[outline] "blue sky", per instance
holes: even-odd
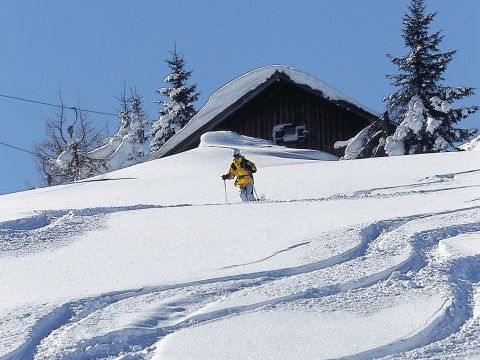
[[[184,56],[201,93],[197,108],[201,107],[211,93],[230,80],[254,68],[270,64],[290,65],[312,74],[365,105],[380,112],[384,106],[381,100],[391,89],[385,75],[396,71],[384,54],[401,55],[405,53],[401,36],[402,18],[409,0],[308,0],[177,1],[144,0],[140,1],[115,0],[87,1],[37,0],[3,0],[0,15],[0,94],[15,96],[55,103],[61,90],[65,104],[114,113],[119,106],[114,96],[120,94],[125,82],[143,96],[145,110],[150,119],[158,118],[157,96],[153,91],[162,85],[162,81],[168,70],[164,60],[175,43]],[[480,89],[480,52],[477,19],[480,12],[480,0],[429,0],[427,9],[439,12],[431,30],[443,29],[445,37],[442,48],[459,50],[446,74],[446,83],[452,85],[470,85]],[[1,141],[28,149],[44,136],[44,121],[54,115],[54,109],[0,98]],[[26,182],[36,185],[39,181],[29,155],[0,145],[0,194],[25,189]],[[117,118],[92,115],[88,118],[100,127],[107,126],[112,131],[116,129]],[[480,128],[480,115],[475,115],[465,125]],[[480,93],[468,101],[480,105]]]

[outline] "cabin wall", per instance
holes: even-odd
[[[272,85],[239,110],[228,117],[218,126],[213,131],[228,130],[248,136],[272,140],[272,130],[274,125],[293,123],[297,125],[306,125],[308,132],[306,143],[302,147],[319,150],[338,155],[343,155],[343,149],[335,150],[333,146],[336,141],[349,139],[355,135],[362,129],[369,124],[367,120],[347,110],[333,104],[307,91],[288,83],[279,81]]]

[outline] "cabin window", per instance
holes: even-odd
[[[272,133],[273,143],[277,145],[296,146],[305,144],[307,138],[308,132],[305,125],[297,125],[290,123],[285,124],[281,124],[273,126]]]

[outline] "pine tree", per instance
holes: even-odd
[[[131,100],[131,112],[130,131],[127,140],[133,145],[131,154],[132,160],[136,161],[141,159],[144,155],[144,145],[147,139],[145,135],[145,126],[147,122],[145,119],[145,114],[144,114],[141,102],[141,97],[134,93]]]
[[[337,149],[345,147],[345,152],[341,160],[347,160],[387,156],[386,155],[384,147],[386,143],[386,138],[395,132],[395,126],[391,121],[386,110],[382,117],[379,118],[363,129],[352,138],[346,141],[338,141],[334,144],[334,148]]]
[[[141,97],[132,92],[132,97],[126,100],[125,91],[119,99],[121,102],[121,109],[118,116],[120,121],[120,126],[117,132],[111,137],[105,139],[103,145],[89,152],[88,155],[93,158],[98,159],[104,162],[106,166],[105,172],[117,170],[129,166],[145,161],[145,144],[146,140],[145,133],[145,126],[146,122],[141,103]]]
[[[186,124],[196,113],[194,106],[195,101],[197,101],[199,94],[196,90],[196,84],[190,85],[185,84],[193,72],[185,70],[185,58],[179,54],[175,47],[171,53],[171,58],[166,61],[171,71],[169,75],[165,77],[164,82],[171,86],[157,89],[157,93],[167,98],[162,104],[162,108],[159,120],[153,123],[151,131],[152,139],[150,146],[152,152],[156,151],[162,147],[166,141],[183,128]]]
[[[131,113],[129,105],[129,100],[126,99],[125,94],[125,90],[119,99],[121,102],[121,110],[120,110],[118,115],[120,122],[120,126],[117,132],[114,136],[115,137],[122,138],[129,133],[131,121]]]
[[[456,101],[472,95],[475,90],[471,87],[450,87],[442,85],[443,75],[457,50],[442,52],[438,49],[443,37],[440,31],[429,34],[429,28],[437,13],[425,14],[425,0],[412,0],[408,12],[404,17],[403,22],[404,26],[403,35],[406,47],[410,49],[409,53],[403,57],[394,57],[389,55],[390,59],[400,70],[397,74],[388,76],[399,89],[388,97],[388,108],[395,121],[399,124],[394,134],[386,139],[385,151],[390,155],[396,155],[448,151],[455,150],[455,143],[467,140],[475,133],[470,130],[460,129],[455,127],[457,123],[478,110],[478,106],[454,108],[452,104]]]

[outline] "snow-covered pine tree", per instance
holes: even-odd
[[[141,162],[145,154],[144,146],[147,139],[145,133],[145,126],[147,123],[143,109],[140,96],[134,93],[131,100],[131,113],[130,132],[127,139],[132,145],[132,151],[131,153],[132,161]]]
[[[363,129],[356,135],[352,138],[346,141],[338,141],[334,144],[334,148],[337,149],[345,147],[345,151],[344,156],[340,159],[347,160],[386,156],[384,147],[386,143],[386,138],[395,132],[395,126],[391,121],[386,110],[382,117],[381,117],[368,126]]]
[[[176,47],[171,53],[171,58],[166,61],[171,71],[169,75],[165,77],[164,82],[171,86],[157,89],[157,92],[167,98],[164,102],[159,101],[162,105],[159,120],[153,123],[151,131],[152,139],[150,146],[151,151],[155,152],[161,148],[165,143],[169,139],[181,129],[196,113],[194,106],[195,101],[197,101],[199,94],[196,90],[196,84],[190,85],[185,84],[193,72],[186,71],[184,57],[178,53]]]
[[[456,101],[472,95],[475,90],[470,86],[457,87],[449,87],[442,84],[444,72],[451,61],[456,51],[441,52],[438,48],[444,36],[439,31],[429,34],[429,27],[437,13],[425,14],[425,0],[412,0],[408,11],[403,20],[404,27],[402,35],[406,46],[411,51],[404,57],[394,57],[389,55],[390,59],[399,69],[398,74],[386,76],[394,81],[391,83],[399,89],[385,99],[388,103],[388,109],[394,120],[399,124],[394,134],[386,139],[385,151],[389,155],[396,155],[448,151],[455,150],[455,144],[468,139],[473,135],[474,131],[456,128],[457,123],[478,110],[477,106],[454,108],[452,104]]]
[[[104,140],[104,145],[97,148],[89,152],[89,156],[97,159],[101,159],[106,165],[106,171],[114,171],[132,165],[139,163],[145,160],[145,126],[146,122],[141,103],[141,97],[133,92],[130,99],[126,99],[124,92],[120,99],[122,105],[118,116],[120,121],[120,126],[117,132],[111,137]]]
[[[121,109],[118,115],[120,122],[120,126],[117,132],[114,136],[115,137],[122,138],[129,133],[131,121],[131,113],[128,100],[127,101],[125,94],[125,90],[122,95],[119,99],[121,102]]]

